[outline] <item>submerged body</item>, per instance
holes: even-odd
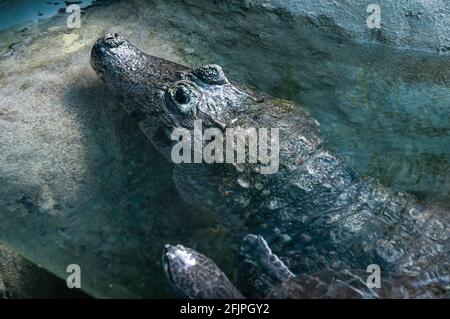
[[[294,274],[330,269],[364,269],[370,264],[378,264],[384,271],[412,276],[424,276],[423,280],[434,280],[448,283],[450,266],[449,253],[450,230],[449,215],[440,209],[422,206],[413,195],[391,191],[370,178],[361,178],[338,156],[325,148],[318,122],[300,107],[290,102],[273,98],[245,86],[229,82],[219,66],[207,65],[194,70],[184,66],[145,54],[117,34],[108,34],[97,41],[92,50],[91,63],[111,91],[138,123],[142,130],[160,152],[169,160],[174,142],[170,135],[175,128],[193,129],[195,120],[202,120],[203,129],[215,128],[223,132],[226,128],[279,128],[279,170],[274,174],[261,174],[262,162],[237,164],[219,163],[178,164],[174,166],[174,181],[182,197],[194,207],[217,213],[239,238],[248,233],[254,233],[265,237],[275,252]]]
[[[376,286],[368,286],[367,281],[368,273],[360,270],[353,271],[343,270],[326,270],[308,274],[294,275],[272,252],[263,238],[249,234],[245,238],[243,247],[251,250],[245,253],[247,261],[255,265],[265,277],[270,279],[272,287],[264,297],[270,299],[316,299],[320,298],[361,299],[393,298],[398,299],[416,299],[449,298],[449,289],[444,287],[438,282],[417,280],[405,275],[395,275],[381,276]],[[244,298],[215,263],[207,257],[196,251],[181,245],[173,246],[167,245],[163,254],[163,265],[169,280],[174,287],[186,297],[198,299],[239,299]],[[260,290],[257,280],[251,288],[255,290]]]

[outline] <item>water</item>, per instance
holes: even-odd
[[[250,84],[277,97],[293,100],[306,109],[320,122],[329,147],[346,156],[360,173],[378,177],[384,184],[398,190],[413,192],[425,201],[448,207],[450,196],[450,58],[446,55],[354,42],[350,35],[330,22],[326,28],[316,26],[306,17],[296,17],[262,10],[242,11],[227,5],[198,6],[177,1],[118,1],[108,6],[88,8],[83,16],[81,30],[67,30],[64,15],[41,21],[23,32],[20,28],[8,28],[0,32],[0,52],[6,52],[10,44],[17,42],[13,53],[0,59],[0,218],[0,240],[61,277],[65,277],[65,266],[70,263],[80,263],[84,274],[83,289],[96,297],[176,297],[164,276],[160,264],[161,249],[165,243],[182,243],[210,256],[234,279],[232,249],[237,245],[227,241],[227,232],[212,214],[198,212],[181,201],[171,181],[171,165],[164,161],[111,97],[89,66],[89,50],[96,38],[107,31],[118,31],[149,53],[187,64],[217,63],[222,65],[229,78]],[[0,5],[9,8],[4,0]]]
[[[8,1],[4,0],[0,2],[0,30],[20,24],[30,23],[37,24],[41,20],[49,19],[58,13],[58,12],[67,7],[65,1],[27,0]],[[85,8],[94,2],[91,0],[85,0],[83,1],[72,1],[80,6],[80,8]]]

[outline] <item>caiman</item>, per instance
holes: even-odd
[[[220,66],[212,64],[192,68],[144,53],[120,35],[109,33],[97,40],[91,52],[91,65],[104,81],[111,93],[137,122],[143,132],[157,149],[170,161],[173,147],[179,141],[173,139],[173,129],[184,128],[192,132],[196,121],[202,121],[202,130],[214,128],[225,135],[225,130],[232,128],[278,129],[278,168],[274,174],[261,173],[268,164],[261,161],[240,163],[216,162],[181,163],[174,165],[173,180],[183,199],[196,208],[217,213],[223,223],[240,240],[249,233],[263,236],[274,251],[293,273],[309,273],[326,269],[364,269],[370,264],[378,264],[384,272],[413,276],[421,276],[421,280],[438,281],[448,286],[449,278],[449,254],[450,226],[448,213],[442,209],[422,204],[413,195],[388,189],[372,178],[359,176],[343,157],[325,147],[319,124],[301,107],[291,102],[271,97],[248,86],[229,81]]]

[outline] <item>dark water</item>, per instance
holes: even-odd
[[[2,85],[14,90],[25,85],[7,70],[11,65],[30,63],[30,67],[21,71],[20,79],[30,82],[16,94],[2,88],[0,111],[7,106],[17,105],[16,113],[25,115],[13,129],[17,138],[10,137],[9,117],[0,123],[3,135],[0,180],[6,186],[0,195],[0,239],[63,278],[66,264],[78,261],[86,275],[86,291],[97,297],[171,297],[176,296],[164,277],[160,263],[161,249],[167,243],[188,245],[211,257],[232,279],[235,275],[232,250],[238,245],[228,241],[227,231],[212,214],[198,212],[181,201],[171,180],[171,165],[165,162],[110,96],[88,66],[89,49],[95,39],[107,30],[117,30],[147,52],[193,65],[204,63],[221,63],[229,78],[252,85],[277,97],[293,100],[306,109],[320,122],[329,147],[348,158],[360,173],[377,177],[386,185],[398,190],[412,192],[427,202],[450,207],[450,57],[435,53],[391,48],[382,43],[371,45],[353,42],[348,34],[330,21],[325,27],[315,25],[306,17],[283,16],[276,12],[242,11],[227,5],[189,5],[184,1],[121,1],[111,7],[87,9],[84,27],[72,33],[51,33],[22,47],[36,53],[21,60],[19,53],[0,65]],[[12,2],[2,1],[0,6],[9,10],[3,26],[28,19],[31,15],[18,13]],[[73,43],[86,45],[57,59],[52,56],[65,49],[58,37],[66,38],[77,35]],[[69,140],[60,133],[66,131],[70,133]],[[32,126],[32,134],[21,134]],[[29,141],[32,146],[23,147]]]

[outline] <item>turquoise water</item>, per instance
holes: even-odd
[[[0,2],[0,30],[19,24],[26,23],[39,23],[40,20],[44,20],[52,17],[58,13],[58,10],[65,9],[67,6],[65,1],[56,0],[52,1],[40,0],[20,0],[10,1],[4,0]],[[94,2],[91,0],[85,0],[81,1],[75,1],[81,8],[85,8]]]

